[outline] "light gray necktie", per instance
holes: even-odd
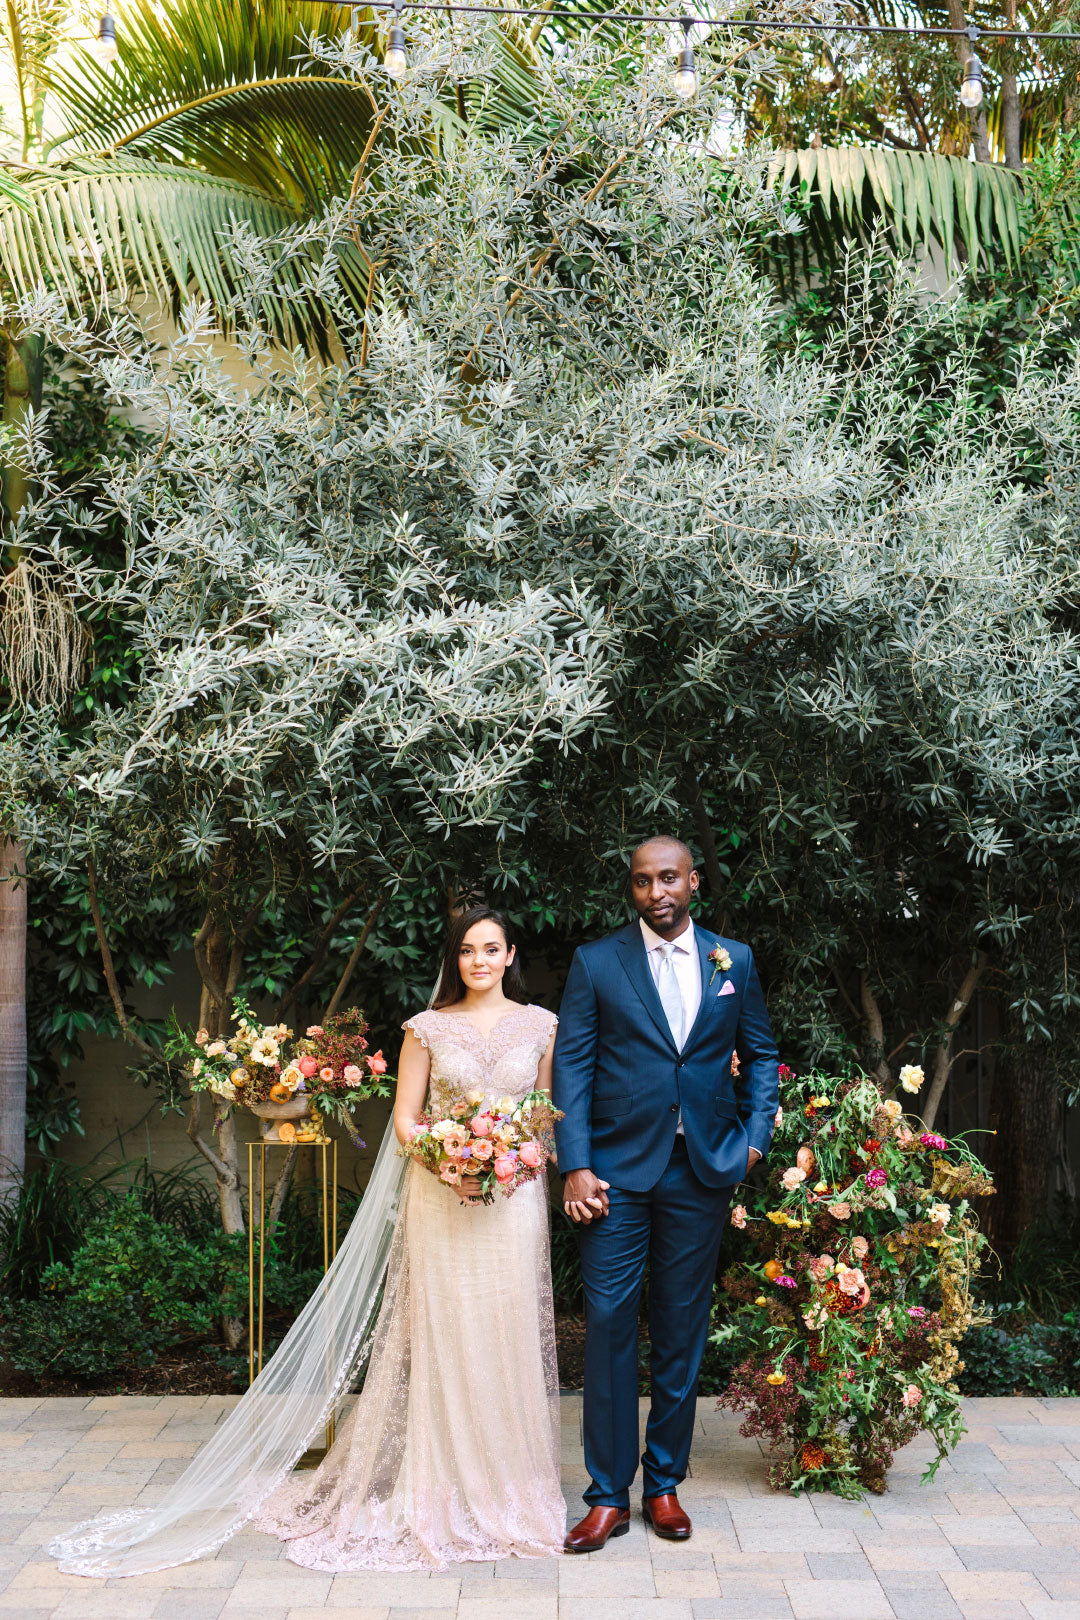
[[[673,961],[675,946],[672,942],[665,942],[658,948],[660,959],[657,981],[658,993],[677,1049],[681,1050],[683,1044],[684,1004]]]

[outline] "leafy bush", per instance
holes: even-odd
[[[51,1264],[70,1261],[83,1242],[90,1222],[114,1206],[117,1200],[129,1196],[140,1210],[195,1241],[218,1231],[216,1205],[211,1188],[197,1165],[185,1162],[167,1171],[159,1171],[147,1160],[120,1164],[97,1176],[84,1169],[51,1159],[44,1166],[25,1172],[19,1182],[17,1199],[0,1209],[0,1295],[30,1299],[39,1292],[43,1271]]]
[[[213,1191],[197,1164],[188,1163],[160,1172],[147,1161],[117,1166],[100,1176],[54,1161],[23,1176],[15,1203],[0,1212],[0,1352],[20,1371],[36,1376],[92,1377],[151,1366],[162,1352],[184,1343],[217,1353],[235,1375],[247,1372],[247,1352],[230,1357],[220,1347],[222,1317],[247,1317],[247,1239],[221,1234]],[[291,1188],[275,1231],[268,1235],[264,1287],[264,1353],[271,1353],[313,1290],[322,1271],[322,1231],[317,1187]],[[339,1194],[338,1231],[346,1231],[360,1199],[344,1189]]]
[[[1080,1394],[1080,1316],[1073,1312],[1066,1313],[1059,1322],[1045,1322],[1033,1317],[1023,1304],[1007,1303],[996,1305],[992,1321],[971,1327],[959,1347],[964,1361],[963,1390],[966,1395],[1012,1395],[1020,1392],[1042,1397],[1056,1397]]]
[[[0,1207],[0,1296],[6,1300],[30,1298],[37,1293],[43,1269],[54,1263],[69,1260],[81,1241],[89,1223],[110,1201],[100,1182],[55,1159],[21,1176],[16,1199]]]
[[[151,1366],[158,1352],[186,1341],[216,1338],[222,1291],[235,1269],[235,1246],[217,1232],[197,1243],[139,1208],[136,1196],[128,1195],[114,1208],[92,1220],[70,1262],[57,1261],[44,1269],[38,1300],[0,1303],[0,1347],[17,1369],[38,1376],[61,1374],[82,1376],[129,1367]]]
[[[970,1292],[982,1244],[968,1200],[993,1190],[989,1178],[963,1146],[909,1126],[899,1105],[866,1076],[800,1079],[781,1069],[782,1110],[769,1177],[731,1212],[754,1252],[728,1269],[723,1283],[733,1302],[734,1330],[745,1348],[721,1403],[744,1414],[743,1433],[768,1437],[775,1455],[769,1475],[776,1487],[828,1489],[844,1496],[883,1491],[893,1453],[922,1430],[931,1433],[942,1459],[963,1430],[956,1378],[964,1370],[956,1344],[978,1319]],[[909,1078],[916,1090],[922,1076],[915,1070]]]

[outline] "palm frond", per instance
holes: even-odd
[[[127,158],[71,160],[66,164],[27,173],[28,211],[0,198],[0,270],[19,293],[26,293],[43,281],[54,283],[73,303],[130,287],[165,300],[189,290],[227,310],[246,271],[234,251],[234,226],[241,224],[266,239],[295,223],[296,215],[257,189],[189,168]],[[283,290],[268,304],[267,313],[279,331],[311,332],[321,321],[304,286],[306,270],[300,259],[283,269]],[[343,254],[338,274],[355,303],[363,300],[361,267]]]
[[[373,124],[372,99],[358,83],[338,78],[299,76],[224,87],[162,111],[131,110],[115,120],[108,138],[94,150],[129,154],[165,163],[191,163],[221,178],[256,187],[289,208],[302,208],[346,192]],[[100,125],[94,131],[81,130],[67,143],[82,146],[88,134],[102,134]]]
[[[1021,182],[1013,172],[998,165],[972,163],[957,157],[928,153],[851,147],[794,150],[777,154],[769,169],[769,184],[801,198],[807,206],[807,235],[815,250],[828,261],[833,257],[842,235],[857,235],[877,222],[885,226],[898,252],[921,252],[936,242],[950,261],[961,242],[971,266],[1003,261],[1008,266],[1016,265],[1021,249]]]
[[[119,59],[109,72],[88,49],[76,53],[69,65],[51,70],[49,92],[64,121],[51,149],[85,155],[123,151],[164,163],[192,163],[221,177],[256,186],[288,207],[309,205],[346,189],[372,125],[372,95],[352,78],[326,71],[310,59],[307,41],[313,33],[335,38],[351,23],[351,10],[319,0],[300,6],[287,0],[172,0],[134,0],[123,14]]]

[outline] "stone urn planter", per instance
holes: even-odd
[[[284,1102],[250,1102],[245,1105],[260,1120],[260,1136],[265,1141],[280,1141],[279,1126],[284,1122],[298,1123],[308,1117],[310,1101],[306,1095],[301,1093]]]

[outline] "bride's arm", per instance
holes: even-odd
[[[393,1114],[395,1134],[402,1144],[409,1139],[412,1128],[422,1112],[427,1094],[430,1066],[429,1051],[411,1030],[406,1030],[399,1061]]]
[[[553,1028],[547,1048],[541,1057],[538,1066],[535,1089],[545,1093],[550,1096],[552,1088],[553,1060],[556,1032]]]

